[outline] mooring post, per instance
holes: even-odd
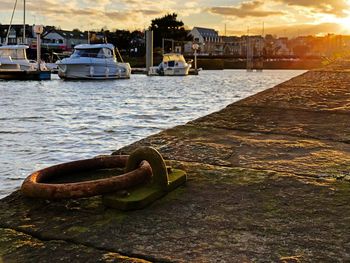
[[[34,27],[34,31],[36,35],[37,39],[37,62],[38,66],[37,70],[40,71],[41,69],[41,35],[43,32],[43,26],[41,25],[35,25]]]
[[[146,66],[147,75],[149,75],[150,68],[153,66],[153,31],[149,30],[146,30]]]

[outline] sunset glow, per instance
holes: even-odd
[[[27,0],[27,23],[31,24],[36,23],[59,26],[66,29],[79,28],[83,30],[105,28],[112,29],[143,29],[149,26],[151,20],[165,14],[175,12],[188,28],[199,26],[213,28],[223,33],[233,35],[246,34],[248,26],[251,33],[261,33],[263,22],[265,25],[265,33],[294,36],[300,34],[310,34],[314,35],[332,33],[350,34],[350,0],[299,0],[295,1],[289,0],[216,0],[189,0],[184,2],[179,0],[165,0],[160,3],[148,0],[143,1],[129,0],[79,0]],[[0,9],[0,23],[5,24],[9,23],[11,12],[14,2],[13,0],[3,0]],[[22,1],[18,1],[14,23],[22,23]]]

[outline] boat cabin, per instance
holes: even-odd
[[[85,45],[80,45],[76,46],[74,51],[71,57],[74,58],[86,57],[93,58],[111,59],[115,58],[114,47],[111,45],[103,45],[99,44],[95,45],[87,45],[83,44]]]
[[[184,59],[183,55],[174,53],[170,53],[168,54],[164,54],[163,57],[163,66],[168,67],[174,67],[183,66],[185,63],[186,65],[185,57]]]
[[[29,46],[21,45],[14,45],[12,46],[0,46],[0,59],[13,60],[11,61],[19,60],[24,61],[22,60],[27,60],[26,50],[28,47]]]

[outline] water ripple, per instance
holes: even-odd
[[[133,75],[130,80],[98,82],[92,81],[62,81],[56,77],[51,81],[41,82],[14,82],[0,81],[0,199],[20,186],[22,181],[27,175],[36,170],[59,163],[92,157],[101,154],[109,154],[114,150],[162,130],[194,119],[223,108],[233,102],[261,91],[304,72],[302,71],[265,71],[261,73],[248,73],[244,71],[202,71],[199,76],[192,76],[175,78],[159,77],[149,77],[142,75]]]

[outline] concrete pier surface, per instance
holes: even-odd
[[[311,71],[253,96],[233,104],[220,111],[149,137],[115,152],[115,154],[129,153],[141,145],[151,145],[158,149],[172,166],[186,170],[188,174],[187,183],[143,210],[124,212],[104,207],[99,196],[91,198],[63,201],[35,200],[23,197],[18,191],[0,201],[0,262],[55,262],[59,260],[77,262],[307,262],[350,262],[350,60],[344,59],[325,68]]]

